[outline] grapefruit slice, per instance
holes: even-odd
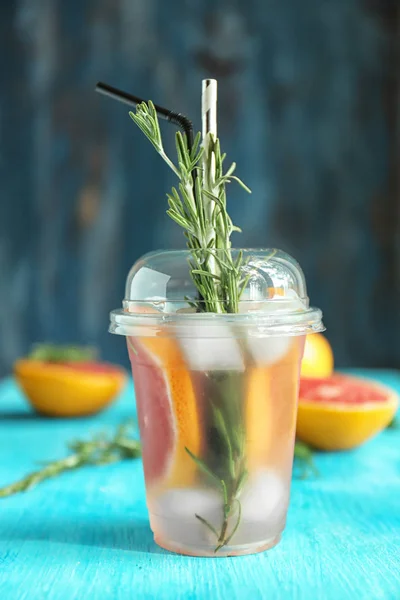
[[[128,350],[130,355],[135,386],[140,431],[143,449],[143,460],[147,486],[154,487],[184,487],[193,483],[196,475],[196,464],[184,448],[188,447],[193,454],[198,455],[201,447],[201,436],[200,417],[192,380],[177,342],[168,337],[148,337],[134,340],[128,339]]]
[[[365,442],[385,428],[391,421],[398,407],[398,396],[394,391],[380,384],[355,377],[338,374],[325,378],[302,378],[300,386],[300,395],[297,426],[297,434],[300,439],[317,448],[324,450],[341,450],[353,448]]]

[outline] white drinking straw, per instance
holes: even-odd
[[[215,189],[215,156],[213,152],[211,155],[212,145],[210,149],[210,136],[214,141],[217,137],[217,81],[214,79],[206,79],[202,81],[202,141],[204,150],[203,159],[203,188],[213,194],[218,194],[218,190]],[[212,239],[216,240],[216,232],[214,228],[211,224],[214,205],[211,199],[203,195],[202,200],[205,212],[207,216],[207,221],[210,225],[209,230],[205,232],[205,242],[208,248],[208,246]],[[212,253],[209,253],[208,260],[209,271],[215,275],[219,275],[219,270],[217,262]],[[212,281],[212,285],[216,286],[216,281]]]
[[[217,81],[214,79],[204,79],[202,83],[202,142],[204,150],[203,161],[204,176],[203,179],[203,187],[210,193],[215,194],[214,184],[215,178],[215,158],[213,153],[210,161],[210,133],[215,140],[217,136]],[[212,219],[213,204],[211,200],[203,195],[203,205],[208,218],[208,223],[211,223]],[[210,230],[206,232],[206,245],[215,237],[214,228],[210,227]],[[215,273],[217,272],[214,258],[210,257],[210,263],[211,271]],[[207,171],[207,165],[211,168]]]
[[[206,79],[202,81],[202,128],[203,144],[206,144],[207,134],[211,133],[215,139],[217,136],[217,81],[214,79]]]

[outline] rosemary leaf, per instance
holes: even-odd
[[[242,180],[235,176],[232,176],[229,178],[237,182],[246,192],[250,194],[252,193],[250,189]]]
[[[221,480],[221,485],[223,493],[223,497],[224,505],[225,507],[228,503],[228,499],[227,488],[226,484],[224,480]]]
[[[236,168],[236,164],[237,163],[233,162],[225,174],[225,178],[229,179],[234,172]]]
[[[165,212],[176,222],[176,223],[185,229],[189,231],[191,230],[190,225],[186,219],[185,219],[180,215],[176,212],[171,209],[170,209]]]
[[[198,154],[199,147],[201,140],[201,133],[199,132],[198,131],[194,139],[190,156],[192,161],[194,161],[194,160]]]
[[[222,280],[221,279],[220,276],[214,274],[203,270],[197,269],[193,269],[192,272],[193,274],[197,274],[201,275],[205,277],[209,277],[218,281]]]
[[[215,553],[216,552],[223,546],[228,544],[235,534],[238,528],[241,521],[241,517],[242,509],[240,501],[237,498],[236,501],[238,508],[238,515],[237,520],[235,526],[229,536],[224,540],[223,544],[221,544],[215,549]]]
[[[238,479],[236,491],[236,494],[239,495],[242,489],[244,484],[246,481],[248,477],[248,472],[245,468],[241,473]]]
[[[194,461],[197,465],[201,471],[220,484],[220,480],[216,474],[212,472],[212,471],[206,464],[206,463],[199,458],[190,451],[188,447],[185,447],[185,450]]]
[[[218,533],[211,523],[210,523],[205,519],[199,515],[195,513],[195,517],[203,524],[218,538]]]

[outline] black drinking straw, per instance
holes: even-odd
[[[194,140],[193,131],[193,126],[191,121],[188,117],[176,112],[154,104],[157,115],[161,118],[179,126],[185,134],[189,151],[192,149]],[[135,107],[145,101],[145,100],[131,94],[118,89],[103,82],[98,82],[95,87],[95,91],[126,104]],[[197,175],[196,170],[194,170],[192,175],[193,179],[193,189],[195,190],[195,183]],[[199,291],[198,293],[198,297],[201,302],[203,299]],[[196,198],[195,191],[193,192]]]
[[[189,150],[191,150],[193,145],[193,126],[191,120],[180,113],[175,112],[157,105],[154,105],[157,115],[161,118],[179,126],[183,131],[185,133]],[[103,82],[98,82],[95,88],[96,91],[104,95],[112,98],[131,106],[136,106],[145,101],[138,97],[113,87]]]

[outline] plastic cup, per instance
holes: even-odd
[[[299,265],[287,254],[273,250],[244,250],[243,275],[246,287],[241,297],[238,313],[213,313],[196,311],[192,304],[202,307],[188,269],[189,251],[173,251],[152,253],[139,260],[129,272],[123,309],[111,312],[110,332],[126,336],[134,382],[146,485],[147,506],[156,543],[170,551],[197,556],[224,556],[249,554],[272,548],[279,540],[285,525],[291,482],[300,368],[306,334],[323,330],[321,310],[309,307],[304,277]]]

